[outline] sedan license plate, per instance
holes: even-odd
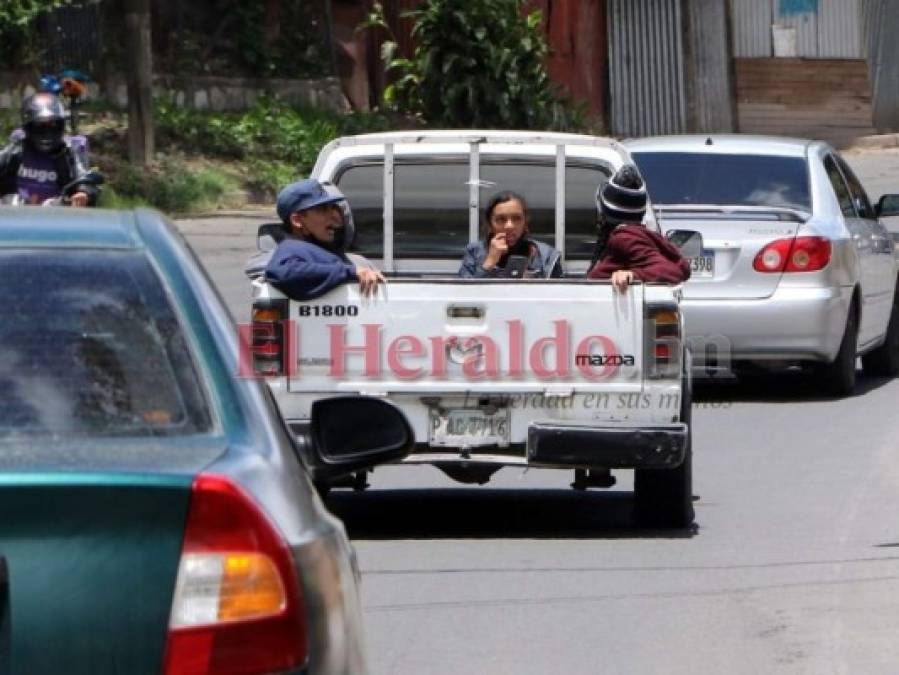
[[[474,409],[462,409],[436,410],[432,409],[430,413],[430,424],[429,441],[432,446],[467,447],[494,445],[505,446],[509,444],[509,409],[501,409],[489,414],[485,411]]]
[[[691,272],[691,277],[696,278],[709,278],[714,277],[715,262],[714,251],[703,250],[702,255],[688,258]]]

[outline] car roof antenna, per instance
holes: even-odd
[[[705,143],[706,146],[710,146],[713,145],[713,141],[710,135],[706,140]]]

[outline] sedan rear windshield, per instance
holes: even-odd
[[[77,250],[0,251],[0,301],[4,314],[0,332],[0,440],[34,436],[66,438],[191,435],[210,430],[211,414],[184,334],[158,275],[142,253]]]
[[[809,182],[806,160],[800,157],[668,152],[634,152],[633,156],[645,180],[651,200],[656,205],[704,205],[763,206],[811,210]]]

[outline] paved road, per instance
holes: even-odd
[[[572,476],[564,472],[502,470],[487,487],[470,488],[452,483],[435,469],[394,467],[377,470],[367,494],[334,492],[329,504],[344,519],[360,555],[372,671],[378,675],[462,674],[723,673],[893,674],[899,671],[899,519],[899,382],[862,378],[857,396],[841,401],[826,400],[800,375],[783,375],[730,385],[698,387],[694,413],[696,529],[673,533],[638,530],[631,524],[631,477],[625,472],[613,490],[577,493],[567,488]],[[262,216],[181,222],[239,320],[246,320],[248,291],[240,271]],[[899,191],[899,151],[848,155],[875,200],[882,192]]]

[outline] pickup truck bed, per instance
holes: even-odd
[[[666,286],[637,284],[621,295],[607,283],[583,280],[476,280],[391,278],[375,297],[362,297],[354,285],[344,285],[313,301],[294,302],[260,280],[254,283],[254,307],[286,318],[284,353],[290,355],[283,376],[268,381],[289,425],[301,432],[315,400],[329,396],[362,394],[387,399],[403,410],[414,432],[417,449],[402,462],[435,465],[457,480],[482,483],[502,465],[586,470],[633,469],[683,484],[690,466],[689,388],[684,389],[687,371],[680,352],[681,329],[676,290]]]

